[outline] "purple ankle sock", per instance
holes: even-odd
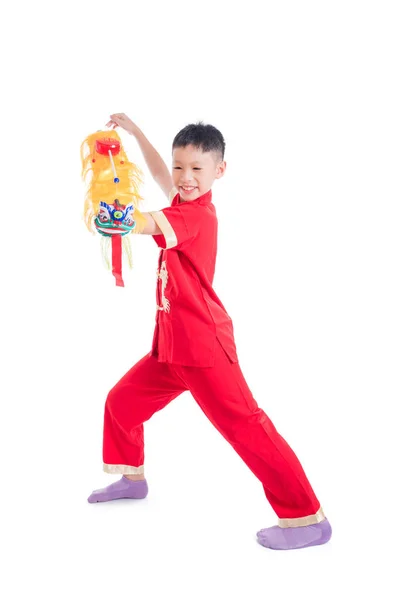
[[[265,547],[277,550],[286,550],[303,548],[327,543],[331,539],[332,530],[329,521],[326,519],[319,523],[302,527],[283,528],[276,526],[260,530],[257,534],[258,542]]]
[[[133,481],[123,476],[121,479],[102,489],[96,490],[92,492],[88,499],[88,503],[105,502],[112,500],[127,498],[132,499],[142,499],[146,497],[148,493],[148,488],[146,480]]]

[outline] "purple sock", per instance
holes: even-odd
[[[148,493],[148,488],[146,480],[141,480],[133,481],[123,476],[121,479],[102,489],[96,490],[92,492],[88,499],[88,503],[105,502],[112,500],[127,498],[132,499],[142,499],[146,497]]]
[[[260,530],[257,534],[258,542],[265,547],[277,550],[286,550],[303,548],[327,543],[331,539],[332,530],[329,521],[326,519],[319,523],[302,527],[283,528],[276,526]]]

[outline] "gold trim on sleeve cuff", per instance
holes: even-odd
[[[165,238],[166,242],[166,249],[172,248],[178,244],[178,241],[175,233],[165,214],[161,211],[156,211],[149,213],[153,218],[156,223],[162,232]]]
[[[112,474],[123,474],[138,475],[144,473],[144,465],[137,467],[125,465],[105,464],[104,462],[103,466],[103,470],[107,473]]]
[[[278,524],[280,528],[298,527],[302,527],[310,525],[316,524],[325,520],[325,516],[321,507],[316,514],[312,515],[298,518],[280,519],[278,520]]]

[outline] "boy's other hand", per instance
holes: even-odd
[[[136,133],[137,127],[133,121],[124,113],[117,113],[110,115],[110,120],[106,126],[114,129],[118,126],[130,133],[134,135]]]

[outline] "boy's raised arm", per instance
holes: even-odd
[[[167,166],[159,154],[136,124],[124,113],[117,113],[110,116],[110,120],[106,125],[115,128],[119,126],[135,137],[143,154],[146,163],[154,179],[168,198],[173,186],[172,177]]]

